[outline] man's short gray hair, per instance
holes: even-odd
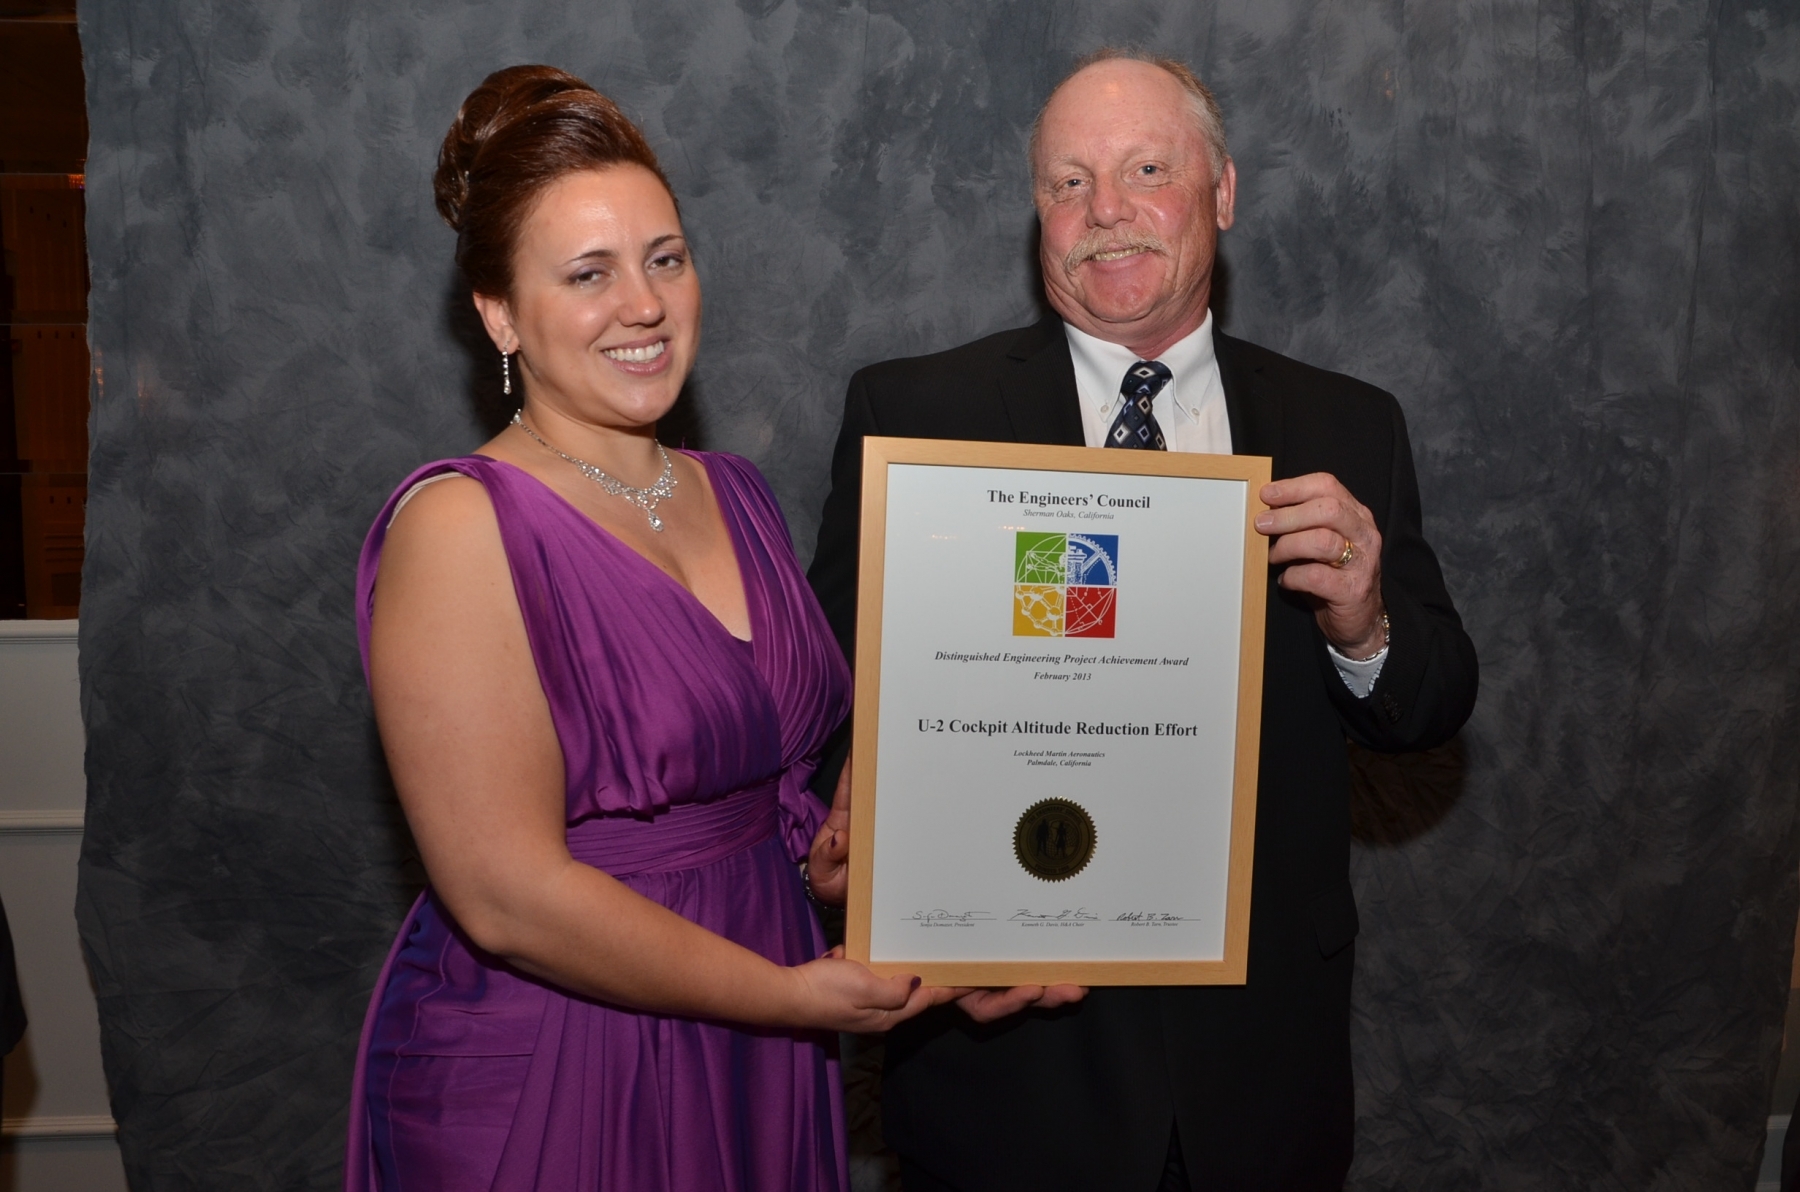
[[[1187,96],[1190,108],[1211,160],[1212,181],[1217,183],[1229,158],[1221,110],[1214,95],[1186,64],[1176,59],[1156,55],[1137,49],[1118,47],[1102,47],[1079,60],[1052,92],[1052,97],[1070,78],[1096,63],[1114,60],[1142,62],[1165,71],[1180,85]],[[1049,105],[1047,99],[1033,123],[1028,148],[1029,159],[1035,177],[1043,110]]]

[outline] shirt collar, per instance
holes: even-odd
[[[1064,327],[1077,370],[1096,378],[1111,378],[1104,387],[1097,385],[1093,400],[1101,411],[1110,410],[1119,400],[1118,390],[1127,370],[1139,359],[1129,348],[1091,335],[1065,322]],[[1191,415],[1204,394],[1203,386],[1196,383],[1214,364],[1213,316],[1209,310],[1201,325],[1157,357],[1171,371],[1175,398]]]

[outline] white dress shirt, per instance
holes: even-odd
[[[1152,412],[1170,450],[1195,453],[1231,454],[1232,444],[1228,413],[1214,348],[1213,317],[1209,311],[1201,326],[1157,357],[1173,376],[1154,399]],[[1087,447],[1103,447],[1122,404],[1121,388],[1128,369],[1140,359],[1128,348],[1090,335],[1065,322],[1064,327],[1071,354]],[[1358,698],[1366,698],[1376,682],[1388,652],[1386,646],[1371,658],[1359,661],[1345,657],[1328,643],[1329,655],[1347,687]]]

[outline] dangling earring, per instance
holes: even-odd
[[[503,377],[503,393],[509,397],[512,392],[512,388],[510,376],[510,359],[509,354],[502,352]]]

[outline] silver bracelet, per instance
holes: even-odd
[[[1382,630],[1382,644],[1375,652],[1366,658],[1358,659],[1351,658],[1341,651],[1337,652],[1345,661],[1359,663],[1371,662],[1389,648],[1391,637],[1391,633],[1388,614],[1384,611],[1380,616],[1379,623]]]
[[[814,906],[824,908],[829,905],[820,900],[813,891],[810,878],[810,861],[800,862],[800,869],[804,891],[807,898]]]

